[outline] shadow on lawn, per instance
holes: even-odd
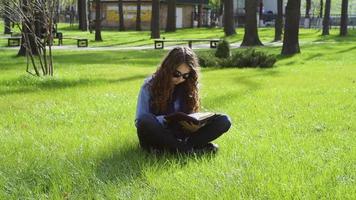
[[[356,50],[356,47],[350,47],[350,48],[338,51],[335,53],[348,53],[348,52]]]
[[[136,179],[142,178],[144,181],[144,175],[145,169],[153,168],[154,169],[158,167],[161,169],[162,168],[170,167],[172,165],[179,165],[183,167],[190,162],[198,162],[203,159],[212,159],[216,156],[212,154],[200,154],[202,155],[192,154],[189,155],[185,154],[175,154],[166,152],[162,153],[156,153],[148,152],[143,150],[138,146],[132,146],[122,149],[118,149],[110,155],[103,155],[101,159],[99,159],[97,164],[96,173],[97,177],[104,182],[117,182],[126,184],[131,182]]]
[[[113,153],[109,155],[103,155],[101,159],[97,163],[96,173],[98,178],[105,182],[110,182],[114,181],[121,182],[126,182],[141,176],[142,170],[142,163],[145,159],[145,155],[144,155],[139,147],[130,146],[129,148],[124,149],[120,149]]]
[[[127,82],[131,81],[144,79],[147,75],[134,75],[136,76],[124,77],[117,79],[88,79],[88,78],[76,80],[54,79],[42,79],[44,80],[37,79],[25,78],[29,76],[23,76],[17,79],[10,80],[4,81],[0,81],[0,86],[4,86],[9,88],[13,87],[17,87],[16,89],[0,90],[0,96],[15,94],[19,94],[35,92],[43,90],[53,90],[85,86],[95,86],[107,84],[116,84],[122,82]]]
[[[4,56],[1,55],[0,58],[0,74],[1,72],[1,71],[8,70],[16,69],[16,66],[21,65],[23,65],[23,69],[25,69],[26,65],[26,61],[24,57],[18,56],[17,56],[16,52],[14,55],[12,51],[11,54],[8,54]],[[3,72],[1,73],[5,73],[7,72]]]
[[[227,106],[232,103],[231,102],[231,101],[235,101],[239,98],[244,98],[245,95],[253,93],[260,89],[262,84],[259,79],[254,79],[263,76],[269,76],[273,77],[277,76],[281,73],[272,69],[261,69],[255,74],[238,76],[234,77],[234,81],[236,82],[236,85],[230,87],[234,87],[241,88],[241,90],[237,90],[229,92],[223,91],[223,95],[215,96],[210,98],[209,96],[207,97],[208,101],[215,102],[219,102],[219,106],[223,106],[221,107]]]
[[[129,41],[125,42],[121,42],[113,43],[113,42],[107,45],[99,46],[102,47],[113,47],[117,46],[130,44],[137,43],[145,41],[147,41],[147,42],[139,46],[149,45],[154,43],[152,42],[150,42],[149,38],[147,39],[142,39]],[[132,44],[131,46],[133,46]],[[136,44],[135,46],[137,46]]]
[[[86,53],[78,52],[74,52],[71,54],[56,54],[54,57],[54,61],[56,62],[56,66],[61,66],[61,68],[66,67],[66,64],[77,64],[84,65],[89,64],[91,65],[96,64],[103,65],[111,64],[115,64],[119,66],[126,63],[131,64],[133,63],[140,66],[155,66],[159,63],[159,59],[166,53],[163,51],[149,51],[143,50],[135,54],[134,49],[126,52],[122,51],[106,51],[105,53],[99,52],[84,52]]]

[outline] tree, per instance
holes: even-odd
[[[95,41],[102,41],[101,30],[101,7],[100,3],[101,4],[100,0],[95,0],[96,5],[95,10]]]
[[[246,9],[245,18],[245,31],[243,40],[241,46],[258,46],[263,45],[259,38],[258,34],[257,25],[257,17],[256,13],[257,7],[257,1],[255,0],[245,0],[245,11]]]
[[[202,27],[202,20],[203,16],[202,18],[203,11],[202,13],[203,8],[203,4],[201,3],[199,4],[198,5],[198,27]]]
[[[299,26],[300,14],[301,0],[288,0],[287,6],[286,7],[286,11],[285,15],[286,15],[285,25],[284,32],[283,45],[281,54],[284,55],[292,55],[298,53],[300,53],[299,40]]]
[[[159,14],[159,10],[160,4],[159,0],[152,0],[152,4],[151,21],[151,37],[152,39],[156,38],[160,38],[160,31]]]
[[[39,18],[40,12],[38,11],[38,7],[34,8],[33,6],[38,6],[35,4],[30,0],[21,0],[18,5],[14,5],[18,7],[17,12],[19,12],[15,14],[16,18],[19,18],[21,22],[21,43],[20,48],[17,55],[20,56],[26,56],[28,52],[31,56],[38,55],[40,53],[38,47],[41,37],[41,28],[39,24],[40,16]],[[36,74],[39,75],[39,73],[36,69]]]
[[[124,19],[123,7],[123,3],[122,0],[120,0],[118,1],[119,17],[119,29],[120,31],[124,31],[125,30]]]
[[[79,25],[79,29],[83,31],[87,31],[88,30],[88,26],[87,11],[87,0],[78,0],[78,9]]]
[[[137,0],[137,6],[136,21],[136,31],[140,31],[142,30],[141,25],[141,0]]]
[[[311,0],[306,0],[306,4],[305,17],[304,28],[310,28],[310,14],[311,4]]]
[[[176,31],[176,0],[167,0],[168,2],[167,17],[166,32],[172,32]]]
[[[325,5],[325,11],[323,21],[323,30],[322,35],[329,35],[330,19],[331,2],[331,0],[326,0]]]
[[[4,34],[10,34],[11,32],[11,22],[10,17],[5,13],[9,13],[11,12],[10,5],[8,0],[4,0],[3,2],[4,6],[4,9],[6,9],[3,14],[4,22]]]
[[[348,18],[348,0],[342,0],[342,4],[341,17],[340,34],[340,36],[346,36],[347,34]]]
[[[0,7],[2,12],[9,16],[11,21],[21,22],[20,23],[17,28],[21,31],[22,39],[18,55],[27,57],[27,65],[26,72],[36,76],[47,75],[53,76],[52,48],[53,36],[54,18],[55,6],[57,2],[56,0],[48,1],[22,0],[21,1],[15,0],[10,0],[9,2],[13,7],[10,8]],[[29,69],[30,65],[32,66],[33,70]],[[5,5],[9,7],[9,4]]]
[[[233,6],[233,0],[224,0],[224,28],[225,36],[228,36],[236,34],[235,28]]]
[[[275,25],[275,37],[274,41],[280,41],[282,39],[283,25],[283,0],[278,0],[277,3],[277,15]]]
[[[320,7],[319,18],[322,18],[323,16],[323,3],[324,5],[323,0],[320,0]]]

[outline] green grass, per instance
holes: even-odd
[[[103,41],[99,42],[95,42],[95,32],[92,33],[79,31],[76,25],[70,26],[67,24],[61,23],[59,26],[58,31],[63,33],[64,37],[76,37],[87,38],[89,41],[89,47],[113,47],[152,46],[153,49],[153,41],[150,37],[150,31],[143,31],[139,32],[133,31],[127,31],[121,32],[112,29],[102,31],[102,35]],[[167,39],[198,39],[221,38],[227,39],[232,44],[241,42],[243,38],[244,30],[243,28],[237,28],[236,30],[237,34],[233,36],[225,37],[222,28],[188,28],[186,29],[180,29],[172,33],[166,33],[161,30],[161,38],[165,37]],[[356,40],[356,30],[349,29],[349,36],[345,37],[338,37],[339,29],[332,29],[330,36],[321,36],[321,30],[313,29],[300,29],[301,42],[348,42],[352,42]],[[263,43],[271,43],[274,39],[274,28],[260,28],[259,31],[260,38]],[[76,40],[70,39],[63,39],[64,46],[71,45],[76,45]],[[5,47],[8,41],[4,39],[0,39],[0,47]],[[0,30],[3,30],[3,23],[0,21]],[[177,45],[174,43],[169,43],[165,45]]]
[[[55,78],[35,78],[25,73],[25,59],[15,57],[16,50],[0,50],[0,199],[288,199],[356,199],[356,131],[355,124],[356,108],[355,45],[353,35],[341,42],[335,43],[302,43],[302,54],[291,57],[279,57],[275,68],[265,70],[259,69],[222,69],[208,68],[202,70],[201,85],[202,104],[204,109],[226,113],[232,118],[233,125],[229,132],[216,141],[220,147],[220,152],[214,156],[198,156],[152,155],[139,150],[134,122],[137,95],[144,78],[154,71],[166,51],[160,50],[126,51],[54,51]],[[302,41],[320,41],[319,33],[312,29],[309,34],[302,32]],[[280,52],[280,47],[266,47],[261,49],[276,54]],[[330,36],[330,42],[338,41],[338,37]],[[266,30],[266,41],[273,32]],[[207,34],[214,34],[200,29]]]

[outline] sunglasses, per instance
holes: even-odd
[[[191,72],[182,74],[180,71],[176,70],[173,74],[173,77],[176,78],[180,78],[181,77],[186,80],[187,79],[190,77],[190,73]]]

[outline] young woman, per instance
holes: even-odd
[[[225,115],[219,115],[213,119],[210,123],[200,128],[196,125],[186,122],[182,122],[178,125],[174,125],[168,124],[164,117],[169,114],[176,112],[183,112],[188,114],[198,112],[200,107],[199,102],[198,86],[199,66],[197,57],[193,51],[187,47],[176,47],[169,52],[157,70],[151,77],[147,78],[141,88],[138,100],[135,124],[137,128],[137,133],[141,147],[148,150],[153,149],[183,152],[208,151],[217,152],[218,146],[210,142],[227,132],[231,125],[229,118]]]

